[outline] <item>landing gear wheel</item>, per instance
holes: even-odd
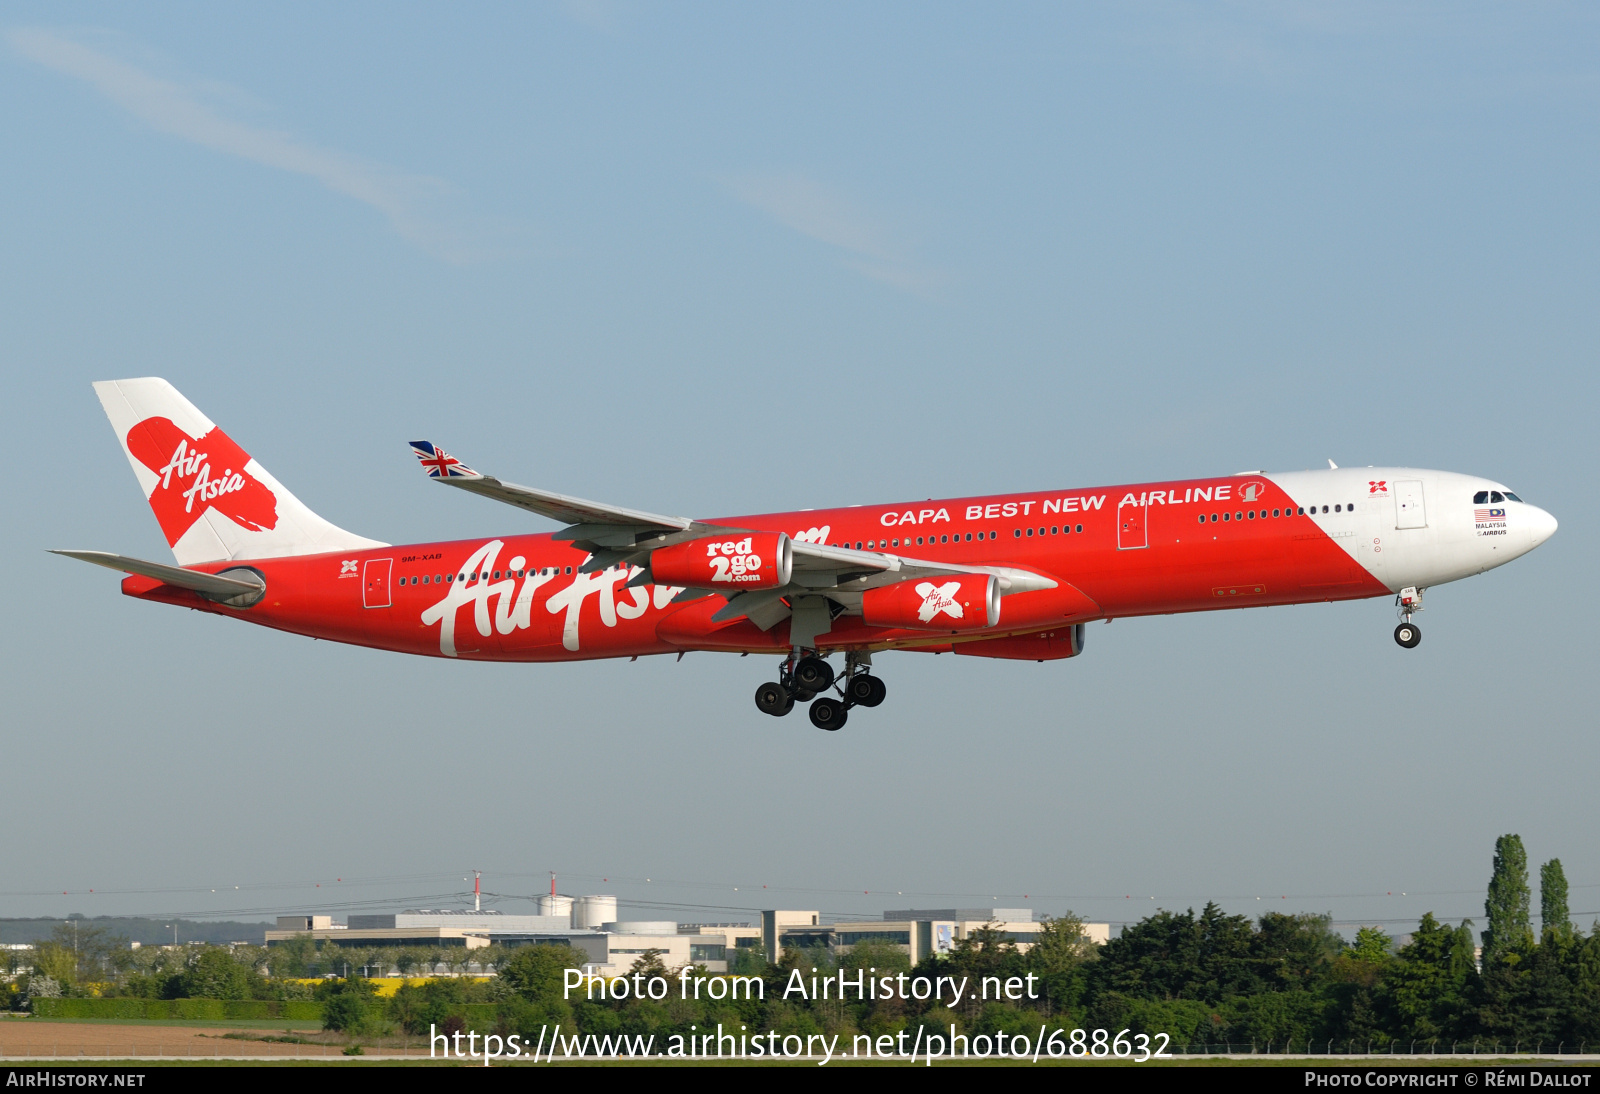
[[[834,672],[831,666],[822,658],[811,656],[800,660],[794,669],[793,680],[798,689],[815,693],[823,691],[832,685],[834,678]]]
[[[851,678],[846,688],[847,697],[853,704],[868,707],[876,707],[885,699],[886,687],[879,677],[868,675],[858,675]]]
[[[755,695],[756,706],[764,713],[774,716],[782,716],[787,714],[793,709],[794,701],[783,687],[776,683],[765,683],[758,688]]]
[[[847,719],[847,710],[843,703],[830,698],[821,698],[814,701],[809,708],[809,716],[814,725],[824,730],[834,731],[842,727]]]
[[[1421,635],[1419,627],[1412,623],[1406,622],[1397,626],[1394,632],[1395,641],[1402,647],[1409,649],[1414,648],[1419,644]]]

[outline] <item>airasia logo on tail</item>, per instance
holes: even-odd
[[[166,417],[152,417],[131,428],[125,439],[129,452],[159,478],[148,499],[171,547],[211,508],[249,531],[273,530],[277,523],[277,500],[272,491],[244,470],[251,457],[216,427],[197,438],[190,436]]]

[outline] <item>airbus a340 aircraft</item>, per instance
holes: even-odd
[[[127,573],[121,587],[128,596],[198,609],[304,635],[413,654],[494,661],[541,662],[707,651],[778,654],[779,678],[756,689],[756,706],[772,716],[809,702],[812,723],[829,731],[844,725],[849,708],[882,703],[886,686],[872,670],[873,654],[896,649],[1020,660],[1054,660],[1082,653],[1086,622],[1117,617],[1394,596],[1402,621],[1393,634],[1400,647],[1416,647],[1423,589],[1502,565],[1540,545],[1556,531],[1556,519],[1497,482],[1470,475],[1404,468],[1339,469],[1221,477],[698,520],[617,507],[516,485],[472,470],[427,440],[410,445],[428,477],[564,524],[554,532],[393,546],[349,533],[315,515],[165,380],[145,377],[93,385],[176,557],[176,566],[91,551],[56,552]]]

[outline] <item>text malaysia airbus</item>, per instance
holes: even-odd
[[[415,654],[490,661],[543,662],[703,651],[777,654],[780,678],[756,689],[757,708],[777,716],[808,702],[813,723],[829,731],[844,725],[849,708],[882,703],[886,685],[872,670],[872,656],[893,649],[1044,662],[1080,654],[1087,622],[1118,617],[1395,596],[1403,619],[1393,635],[1402,648],[1416,647],[1421,633],[1412,620],[1425,588],[1481,573],[1527,553],[1555,533],[1557,520],[1497,482],[1470,475],[1404,468],[1337,469],[1214,478],[700,520],[632,510],[519,486],[474,471],[426,440],[411,443],[428,477],[563,523],[559,531],[394,547],[346,532],[315,515],[166,381],[147,377],[93,385],[176,557],[176,567],[92,550],[57,552],[125,572],[124,594],[239,618],[302,635]]]

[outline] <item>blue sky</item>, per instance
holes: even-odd
[[[1520,831],[1533,861],[1562,857],[1578,912],[1600,911],[1591,781],[1598,757],[1587,654],[1597,598],[1586,504],[1595,467],[1598,15],[1583,5],[648,5],[618,2],[474,7],[10,4],[0,27],[0,349],[6,427],[32,457],[6,508],[0,686],[12,807],[4,914],[245,911],[438,896],[476,865],[499,893],[528,893],[554,868],[576,889],[708,910],[785,904],[843,913],[988,900],[1114,919],[1216,899],[1241,912],[1266,904],[1363,921],[1480,914],[1495,835]],[[713,655],[558,667],[444,664],[301,640],[120,598],[114,578],[42,552],[84,546],[162,559],[166,549],[88,386],[94,379],[165,375],[309,504],[338,525],[391,542],[540,529],[529,517],[422,481],[404,441],[429,435],[481,470],[653,511],[713,514],[1343,464],[1434,466],[1500,478],[1562,520],[1557,538],[1514,566],[1432,592],[1419,650],[1398,651],[1386,601],[1119,622],[1093,628],[1084,658],[1048,666],[886,657],[890,700],[834,735],[756,714],[749,697],[771,666]]]

